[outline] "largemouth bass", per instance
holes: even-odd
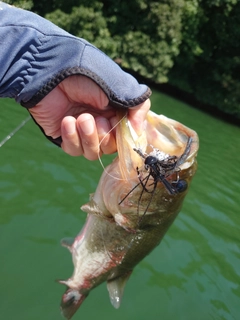
[[[156,114],[150,111],[147,116],[145,131],[139,136],[135,133],[126,116],[117,127],[116,136],[118,153],[118,157],[104,170],[95,193],[91,197],[90,201],[82,206],[82,210],[88,213],[85,225],[79,234],[73,241],[63,240],[62,245],[67,247],[71,251],[74,267],[74,271],[72,277],[65,281],[59,281],[68,287],[62,298],[61,309],[64,316],[70,319],[93,288],[106,281],[112,305],[117,309],[120,305],[124,287],[134,267],[159,244],[164,235],[178,214],[197,168],[196,157],[198,149],[198,138],[197,133],[178,122]]]

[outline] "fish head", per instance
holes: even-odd
[[[107,167],[94,197],[97,199],[98,203],[102,203],[101,212],[108,216],[113,216],[116,222],[124,228],[134,230],[139,229],[139,221],[149,223],[148,215],[156,216],[159,221],[173,215],[173,220],[181,208],[182,203],[189,189],[190,183],[197,169],[197,163],[196,158],[198,150],[199,144],[198,136],[196,132],[177,121],[149,111],[146,118],[145,127],[141,134],[137,135],[127,117],[124,117],[117,127],[116,136],[118,155],[114,162]],[[149,174],[149,168],[146,164],[151,154],[153,158],[160,158],[158,172],[147,178]],[[170,168],[173,161],[177,165],[170,170],[166,167],[170,160]],[[161,176],[156,177],[157,173]]]

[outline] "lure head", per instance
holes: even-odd
[[[156,157],[152,156],[147,156],[144,162],[146,170],[148,170],[148,168],[154,166],[152,165],[157,165],[155,164],[159,161],[158,160]]]

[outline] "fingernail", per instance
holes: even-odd
[[[75,125],[75,121],[69,120],[68,119],[68,123],[67,121],[64,126],[64,130],[66,134],[70,135],[74,134],[76,130]]]
[[[89,119],[87,120],[86,120],[82,122],[81,122],[80,126],[81,130],[85,135],[89,135],[93,134],[94,130],[94,126],[92,121],[93,120]]]
[[[110,129],[110,125],[108,120],[107,119],[102,117],[98,117],[97,119],[96,117],[96,123],[99,136],[100,135],[104,135],[108,133]]]

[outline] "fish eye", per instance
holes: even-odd
[[[188,183],[184,180],[179,180],[174,187],[175,187],[178,193],[184,192],[187,188],[188,187]]]

